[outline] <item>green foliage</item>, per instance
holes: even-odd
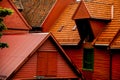
[[[7,15],[11,15],[13,12],[13,10],[6,8],[4,8],[0,7],[0,38],[1,38],[3,34],[2,35],[2,31],[7,29],[7,28],[3,22],[5,16],[6,18]],[[0,48],[3,48],[8,47],[7,43],[1,42],[0,43]]]
[[[0,17],[4,17],[8,15],[11,15],[13,12],[13,10],[6,8],[1,8],[0,6]]]
[[[0,48],[6,48],[4,47],[8,48],[8,44],[6,43],[0,43]]]

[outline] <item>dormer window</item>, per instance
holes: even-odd
[[[63,30],[64,26],[62,25],[57,31],[57,32],[61,32]]]
[[[86,19],[82,19],[80,20],[76,20],[76,24],[77,24],[80,35],[82,43],[83,42],[92,42],[94,38],[93,32],[90,25],[89,21]]]

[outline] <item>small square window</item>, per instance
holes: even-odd
[[[61,32],[64,27],[63,24],[57,31],[57,32]]]
[[[76,24],[72,29],[72,31],[75,31],[77,27]]]

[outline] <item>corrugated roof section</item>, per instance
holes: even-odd
[[[23,17],[19,12],[11,1],[12,0],[3,0],[0,2],[0,6],[4,8],[10,8],[15,11],[14,12],[12,15],[11,15],[4,18],[4,22],[6,25],[8,29],[18,29],[23,30],[21,29],[26,30],[30,30],[31,28],[28,24]]]
[[[40,45],[40,43],[41,45],[43,41],[48,35],[48,33],[37,33],[39,34],[35,33],[37,34],[32,33],[34,34],[30,34],[14,35],[4,35],[1,40],[2,41],[7,42],[9,46],[9,48],[0,49],[0,75],[3,76],[1,75],[8,77],[12,74],[10,73],[13,73],[20,65],[21,64],[22,64],[28,56],[29,59],[29,55],[33,53],[34,53],[34,52]]]
[[[114,9],[113,20],[112,18],[111,22],[108,23],[108,24],[103,30],[99,36],[98,34],[98,37],[95,41],[95,45],[102,45],[109,46],[111,44],[118,33],[120,28],[120,19],[119,21],[120,17],[120,14],[119,16],[120,10],[119,6],[120,8],[119,4],[120,5],[118,1],[118,0],[115,1],[115,0],[114,1]],[[119,46],[118,45],[118,47],[119,47]]]
[[[78,30],[74,21],[73,19],[72,21],[72,17],[76,9],[77,9],[78,3],[75,3],[68,5],[65,9],[61,14],[57,20],[52,27],[51,26],[50,33],[51,31],[61,45],[78,45],[79,41],[80,43],[80,38]]]

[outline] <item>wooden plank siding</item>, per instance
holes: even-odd
[[[94,56],[94,67],[93,76],[93,80],[101,79],[102,80],[109,80],[109,75],[110,61],[110,57],[109,52],[104,49],[95,49]]]
[[[28,62],[24,64],[18,71],[14,76],[13,79],[20,79],[25,78],[23,79],[32,78],[35,76],[36,76],[36,72],[37,66],[36,68],[37,64],[37,53],[36,53],[27,61]]]
[[[112,56],[112,80],[119,80],[120,78],[120,53],[118,51],[117,53],[113,53]]]
[[[82,70],[83,58],[83,48],[78,48],[80,49],[70,49],[72,50],[68,49],[65,49],[66,53],[70,56],[71,59],[78,68],[81,72],[82,71],[83,76],[87,79],[85,80],[99,80],[97,79],[104,80],[109,80],[109,73],[110,61],[110,57],[108,51],[102,49],[94,48],[94,67],[93,71]]]
[[[38,49],[33,55],[33,56],[28,58],[31,58],[26,62],[24,64],[16,73],[13,78],[14,79],[35,79],[37,77],[42,76],[46,78],[78,78],[78,77],[71,68],[65,59],[57,50],[57,49],[51,40],[51,38],[48,38],[43,45],[39,48]]]

